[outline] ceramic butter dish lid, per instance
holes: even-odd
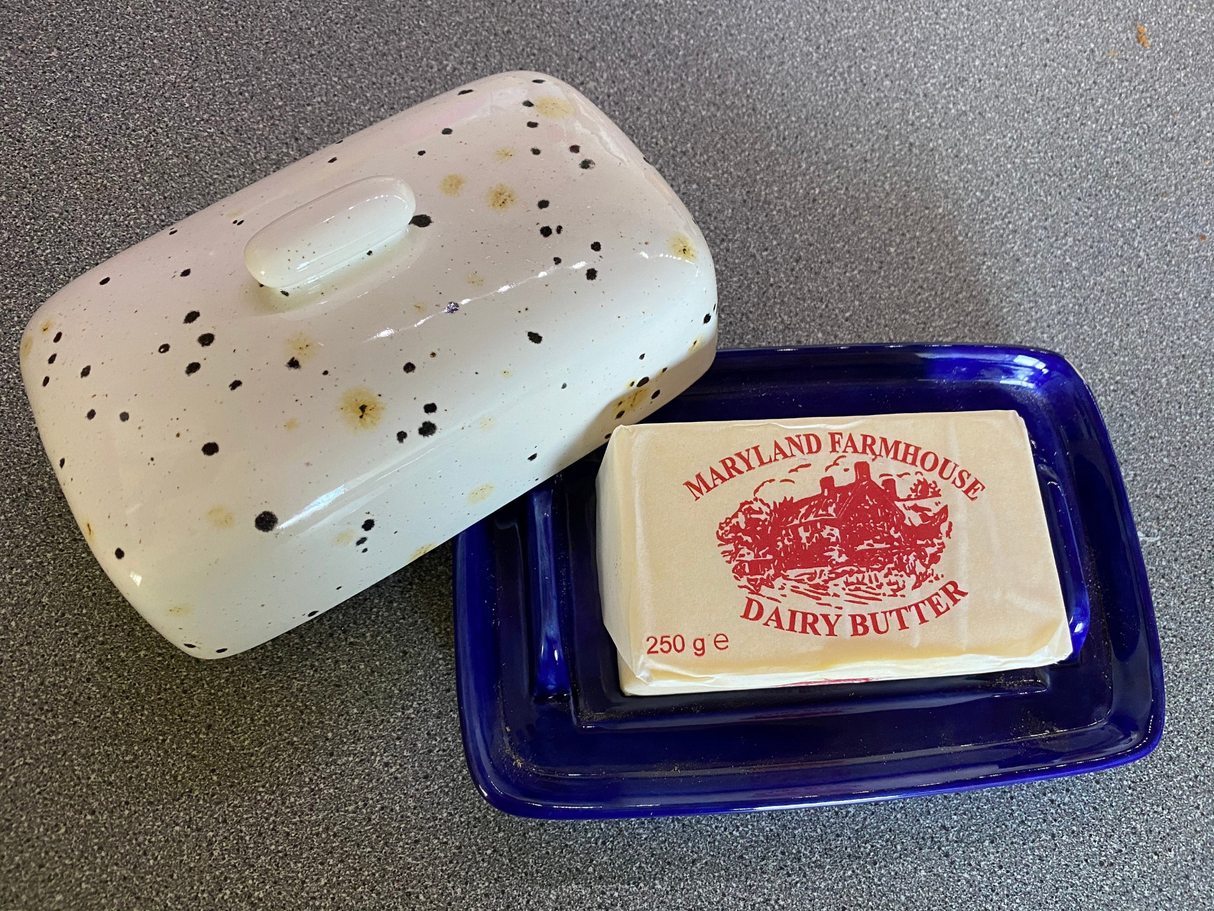
[[[199,658],[236,654],[302,623],[401,567],[604,443],[615,426],[640,420],[691,384],[714,359],[716,286],[709,249],[685,207],[622,132],[576,90],[541,73],[507,73],[449,92],[301,160],[112,258],[63,289],[37,311],[20,345],[23,376],[42,440],[88,545],[123,595],[170,641]]]

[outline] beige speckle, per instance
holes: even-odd
[[[39,328],[42,333],[47,333],[54,327],[54,320],[48,317],[42,323]]]
[[[288,352],[288,358],[294,357],[301,365],[305,363],[319,351],[320,344],[305,333],[300,331],[286,340]]]
[[[352,430],[359,431],[372,429],[382,421],[385,409],[380,397],[367,387],[356,387],[343,394],[340,404],[340,410],[347,426]]]
[[[206,515],[209,522],[214,526],[221,529],[230,528],[234,524],[235,518],[234,513],[230,510],[221,505],[216,505],[208,511]]]
[[[457,174],[448,174],[440,180],[439,187],[441,192],[449,196],[458,196],[466,182],[464,176]]]
[[[501,163],[512,159],[515,155],[515,150],[510,147],[501,147],[494,152],[494,158]]]
[[[192,610],[192,606],[188,604],[178,604],[167,609],[167,612],[175,616],[184,616],[189,614]]]
[[[414,308],[420,313],[425,313],[427,309],[426,304],[418,302],[414,304]]]
[[[557,119],[570,116],[573,112],[573,105],[566,99],[556,96],[546,96],[535,101],[535,110],[546,117]]]
[[[502,371],[502,376],[508,378],[512,375],[512,372],[507,369]]]
[[[467,283],[477,288],[484,285],[484,278],[476,271],[468,273],[466,277]]]
[[[1149,40],[1148,33],[1146,26],[1141,24],[1136,24],[1136,39],[1138,44],[1145,48],[1150,48],[1151,44]]]
[[[25,335],[22,339],[20,347],[20,359],[25,360],[28,356],[32,348],[33,341],[33,337],[29,335]]]
[[[83,521],[82,526],[86,539],[91,543],[94,539],[95,535],[93,528],[90,521],[86,519]]]
[[[340,547],[351,544],[355,540],[356,534],[355,529],[345,529],[336,535],[334,539],[334,545]]]
[[[492,495],[495,486],[491,483],[486,483],[472,490],[468,495],[467,499],[469,504],[476,504],[482,502]]]
[[[489,432],[492,431],[496,423],[496,418],[492,415],[487,415],[480,418],[479,423],[480,429],[485,432]]]
[[[292,417],[284,423],[284,428],[289,431],[295,430],[301,425],[297,418]]]
[[[429,543],[421,546],[414,551],[409,558],[409,563],[420,558],[438,546],[436,543]]]
[[[689,262],[694,262],[697,254],[696,249],[690,238],[683,234],[676,234],[670,238],[668,245],[671,254],[677,258],[685,260]]]
[[[490,208],[500,211],[506,210],[517,201],[517,195],[513,189],[503,184],[498,184],[490,189],[486,197],[487,202]]]

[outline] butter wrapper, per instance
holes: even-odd
[[[1048,665],[1066,657],[1071,649],[1066,613],[1025,424],[1013,410],[623,426],[614,431],[598,476],[598,557],[604,622],[618,650],[622,690],[633,695],[955,675]]]

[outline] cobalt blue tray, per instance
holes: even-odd
[[[721,351],[705,376],[654,416],[664,422],[1015,408],[1027,423],[1072,632],[1073,655],[1051,667],[962,677],[653,697],[626,697],[619,688],[614,647],[601,621],[595,554],[595,478],[600,450],[458,536],[455,560],[455,622],[459,703],[466,755],[474,781],[490,803],[507,812],[541,818],[607,818],[739,811],[871,800],[978,788],[1106,769],[1143,757],[1158,744],[1163,724],[1163,681],[1158,640],[1145,569],[1119,470],[1099,411],[1079,374],[1059,355],[1042,351],[993,347],[903,345]]]

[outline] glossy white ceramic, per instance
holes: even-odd
[[[359,592],[603,443],[614,426],[644,417],[693,382],[712,363],[716,338],[715,282],[710,252],[688,212],[632,143],[593,105],[569,86],[538,73],[507,73],[455,89],[308,157],[115,256],[60,291],[35,314],[20,345],[23,374],[43,442],[86,541],[122,594],[172,643],[198,657],[230,656],[267,640]]]

